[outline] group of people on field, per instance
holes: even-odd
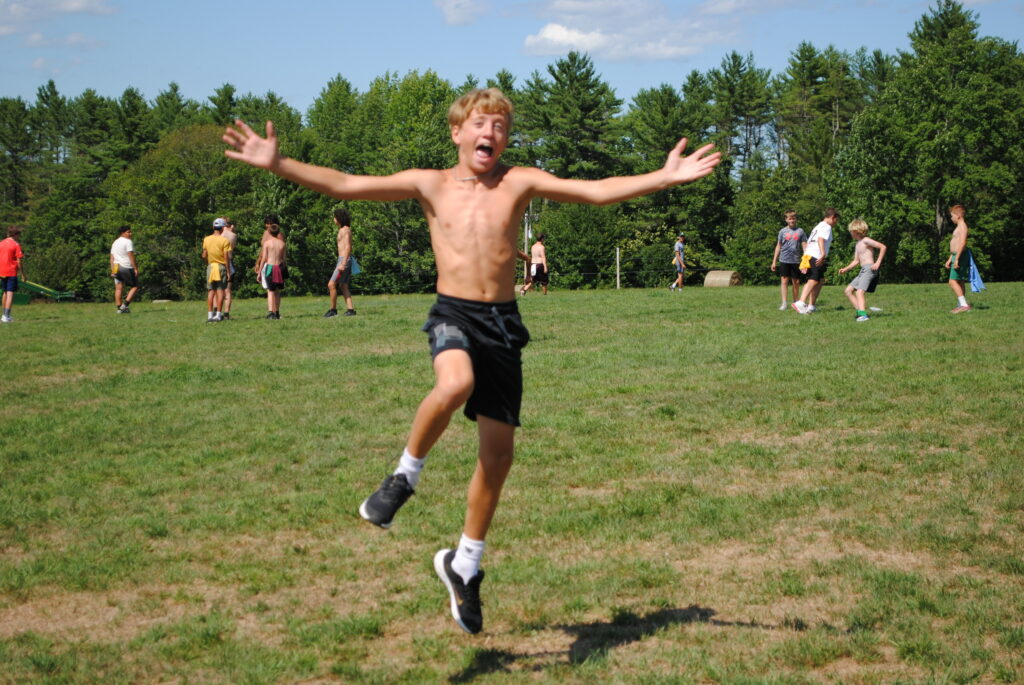
[[[797,225],[797,213],[791,209],[784,213],[786,225],[779,231],[770,269],[780,275],[781,312],[791,307],[804,316],[815,312],[817,299],[823,282],[833,236],[832,230],[840,218],[835,208],[827,208],[823,218],[807,236]],[[866,303],[866,293],[875,292],[879,271],[887,249],[886,245],[867,236],[869,228],[866,222],[858,217],[847,226],[854,243],[853,261],[838,270],[842,275],[859,266],[857,275],[844,291],[855,311],[855,320],[862,323],[870,320]],[[957,204],[948,210],[955,225],[950,244],[950,256],[943,267],[950,270],[948,283],[957,299],[957,305],[951,313],[961,313],[972,310],[965,297],[964,281],[968,280],[967,226],[964,206]],[[793,303],[787,303],[787,292],[792,289]]]
[[[234,222],[225,216],[213,220],[211,233],[203,239],[201,255],[206,264],[205,277],[207,292],[207,323],[229,320],[232,303],[232,286],[236,273],[234,255],[238,239]],[[268,319],[280,319],[281,293],[288,275],[286,243],[276,215],[267,215],[264,219],[264,228],[259,255],[253,270],[259,283],[267,292]],[[333,220],[338,230],[336,238],[338,258],[327,286],[330,296],[330,308],[324,315],[325,319],[338,316],[337,303],[339,288],[346,306],[344,316],[356,316],[349,287],[351,276],[358,271],[358,264],[353,256],[349,213],[343,207],[334,210]],[[118,228],[119,235],[110,248],[110,269],[115,282],[115,303],[119,314],[129,314],[132,300],[138,291],[139,275],[130,225]]]
[[[428,225],[437,269],[436,298],[424,325],[435,377],[434,385],[417,407],[397,466],[358,507],[359,516],[382,529],[392,527],[397,513],[418,490],[428,456],[459,407],[477,426],[479,444],[475,469],[469,483],[461,535],[455,548],[441,548],[433,557],[433,568],[448,593],[450,613],[460,628],[474,635],[483,629],[480,590],[484,575],[481,565],[488,533],[512,464],[523,391],[522,352],[531,337],[518,312],[515,278],[517,259],[525,260],[536,284],[548,269],[541,235],[528,256],[516,247],[518,228],[531,199],[602,205],[619,202],[698,180],[712,174],[722,158],[710,143],[687,155],[685,137],[668,153],[663,168],[648,173],[595,180],[562,179],[536,167],[510,167],[499,161],[509,141],[513,112],[512,103],[501,91],[491,88],[472,90],[455,101],[448,110],[449,135],[457,150],[456,166],[446,169],[409,169],[386,176],[355,175],[282,156],[272,121],[263,136],[239,119],[224,131],[225,155],[339,200],[419,201]],[[233,245],[223,234],[230,221],[218,218],[203,247],[209,290],[226,290],[231,278]],[[271,286],[283,283],[286,254],[276,219],[269,218],[256,270],[268,292],[268,310],[276,314]],[[818,246],[800,304],[805,304],[821,280],[832,234],[821,231],[804,242]],[[348,218],[337,214],[339,259],[329,288],[341,283],[352,314],[344,272],[352,269],[350,234],[343,234]],[[218,316],[224,306],[222,294],[212,296],[209,317]],[[839,217],[833,212],[824,223],[830,230]],[[679,268],[685,268],[679,249]]]

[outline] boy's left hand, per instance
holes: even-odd
[[[712,173],[721,160],[721,152],[716,152],[709,154],[714,148],[714,144],[708,144],[700,148],[686,157],[681,156],[688,142],[686,138],[682,138],[669,153],[664,167],[673,185],[685,183],[702,178]]]

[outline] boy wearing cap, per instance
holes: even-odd
[[[202,257],[207,263],[206,276],[208,295],[207,299],[208,307],[208,315],[207,322],[218,322],[223,320],[221,313],[225,289],[231,278],[230,268],[231,262],[231,244],[221,235],[227,222],[222,218],[216,218],[213,223],[212,233],[203,240]]]
[[[110,269],[115,281],[115,302],[118,314],[130,314],[129,306],[138,290],[138,271],[132,239],[132,230],[130,226],[123,226],[118,229],[118,237],[113,243],[110,250]],[[122,304],[122,295],[124,286],[128,286],[129,290]]]
[[[467,92],[449,108],[450,137],[457,148],[457,165],[448,169],[409,169],[387,176],[360,176],[306,164],[280,155],[273,124],[268,121],[266,139],[239,120],[222,137],[230,147],[224,154],[340,200],[357,199],[381,201],[419,200],[426,218],[437,267],[437,299],[424,326],[432,352],[436,384],[418,407],[399,466],[360,507],[360,515],[377,526],[389,527],[397,510],[413,495],[427,454],[444,432],[454,412],[463,405],[466,416],[477,422],[479,443],[477,464],[469,486],[462,537],[456,549],[441,549],[434,557],[434,568],[449,593],[451,615],[462,629],[475,634],[483,628],[479,588],[485,573],[479,568],[486,536],[513,460],[515,429],[518,425],[523,383],[521,353],[530,337],[519,316],[515,294],[516,243],[523,214],[533,196],[560,202],[609,204],[696,180],[710,174],[721,159],[710,144],[683,158],[686,139],[679,140],[662,169],[648,174],[591,181],[561,179],[535,167],[508,167],[498,161],[507,146],[513,105],[497,88]]]
[[[14,322],[11,314],[14,294],[18,288],[18,276],[25,280],[22,263],[23,252],[17,240],[22,231],[21,227],[12,225],[7,228],[7,238],[0,242],[0,292],[2,292],[2,316],[0,322],[5,323]]]

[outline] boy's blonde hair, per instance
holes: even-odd
[[[848,227],[849,232],[863,237],[867,235],[869,228],[867,223],[862,219],[858,218],[852,221],[851,221]]]
[[[961,217],[965,215],[965,210],[964,206],[960,204],[952,205],[949,210],[950,214],[959,214]]]
[[[456,100],[450,107],[448,111],[448,122],[450,126],[461,126],[466,120],[474,109],[485,114],[504,114],[510,128],[512,123],[513,106],[510,100],[497,88],[471,90]]]

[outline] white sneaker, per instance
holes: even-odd
[[[9,323],[13,322],[13,318],[5,315],[1,316],[0,317],[0,322],[5,323]]]
[[[811,313],[816,312],[817,309],[815,305],[808,305],[810,306],[806,306],[806,313]]]
[[[779,311],[784,311],[788,309],[789,307],[787,303],[783,302],[779,307]]]
[[[795,301],[797,302],[792,303],[791,307],[800,314],[807,314],[808,312],[807,307],[804,303],[800,301]]]

